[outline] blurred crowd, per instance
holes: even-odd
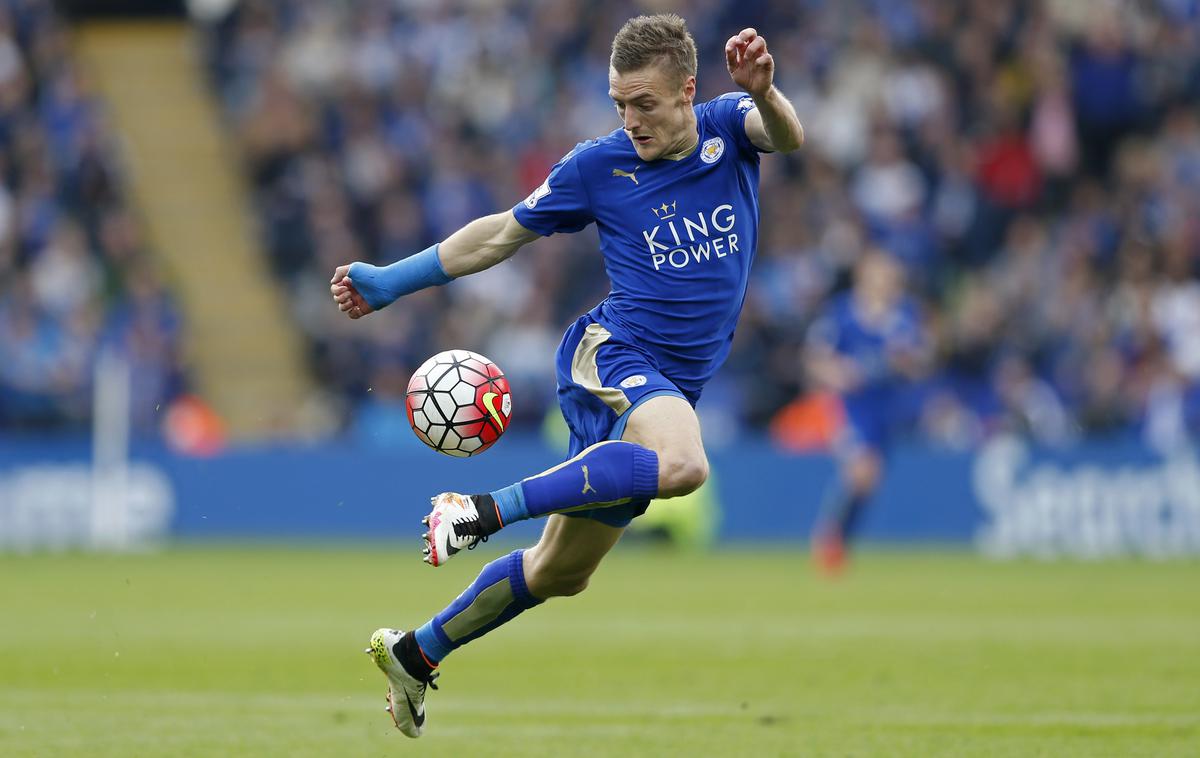
[[[145,247],[141,223],[126,200],[112,130],[72,55],[69,31],[48,0],[0,0],[0,425],[4,430],[77,428],[92,417],[94,370],[102,351],[125,359],[131,374],[132,421],[137,431],[154,431],[158,426],[156,409],[181,392],[183,380],[179,348],[180,318]]]
[[[608,292],[594,232],[543,239],[488,274],[422,293],[363,322],[349,323],[329,304],[327,277],[337,264],[358,259],[386,263],[420,250],[478,216],[509,207],[525,196],[575,143],[620,125],[607,96],[607,59],[612,36],[627,17],[668,7],[685,16],[699,47],[701,100],[733,89],[721,56],[726,37],[751,24],[766,37],[777,64],[777,84],[796,106],[809,140],[800,154],[763,158],[761,242],[747,305],[728,365],[707,391],[700,410],[717,436],[768,426],[784,407],[815,392],[803,359],[810,327],[834,296],[852,286],[854,263],[875,248],[902,263],[907,294],[919,303],[934,359],[896,415],[908,431],[939,443],[966,447],[999,430],[1021,431],[1049,443],[1105,434],[1143,434],[1158,445],[1175,445],[1200,425],[1200,5],[1194,0],[1116,2],[1101,0],[845,1],[696,0],[690,3],[536,0],[526,2],[378,0],[334,4],[309,0],[245,0],[205,29],[210,79],[242,144],[273,269],[289,289],[296,318],[311,339],[312,361],[323,385],[368,426],[397,415],[406,375],[429,354],[450,347],[472,347],[500,361],[514,382],[517,416],[534,423],[553,405],[552,353],[565,326]]]

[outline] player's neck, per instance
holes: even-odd
[[[698,145],[699,141],[699,135],[696,120],[693,116],[684,135],[672,147],[668,152],[661,156],[662,159],[678,161],[687,157],[693,153]]]

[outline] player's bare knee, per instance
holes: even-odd
[[[536,597],[542,599],[548,599],[552,597],[565,597],[579,594],[587,588],[590,580],[590,573],[571,572],[567,573],[556,572],[552,569],[531,572],[527,574],[526,581],[530,592]]]
[[[709,470],[708,462],[703,454],[691,455],[660,456],[660,481],[659,496],[665,498],[675,497],[689,494],[700,488],[708,478]]]
[[[590,582],[590,576],[586,575],[577,575],[577,576],[560,577],[554,585],[555,592],[554,596],[561,597],[565,597],[577,595],[583,592],[588,586]]]
[[[873,490],[877,485],[882,473],[882,467],[878,457],[870,454],[863,454],[858,456],[848,465],[846,473],[847,484],[855,491],[864,492]]]

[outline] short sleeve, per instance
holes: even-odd
[[[745,120],[748,113],[757,107],[752,97],[744,92],[729,92],[710,100],[709,107],[710,118],[735,141],[741,151],[746,154],[767,152],[752,143],[746,133]]]
[[[583,181],[578,162],[578,146],[554,165],[546,180],[523,201],[512,208],[518,222],[526,228],[544,236],[559,233],[580,231],[595,220],[590,199]]]

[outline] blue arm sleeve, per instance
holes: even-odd
[[[439,245],[435,244],[425,250],[386,266],[380,267],[358,261],[351,265],[348,274],[355,288],[368,304],[375,310],[382,309],[400,297],[431,286],[443,285],[452,280],[443,267],[438,256]]]

